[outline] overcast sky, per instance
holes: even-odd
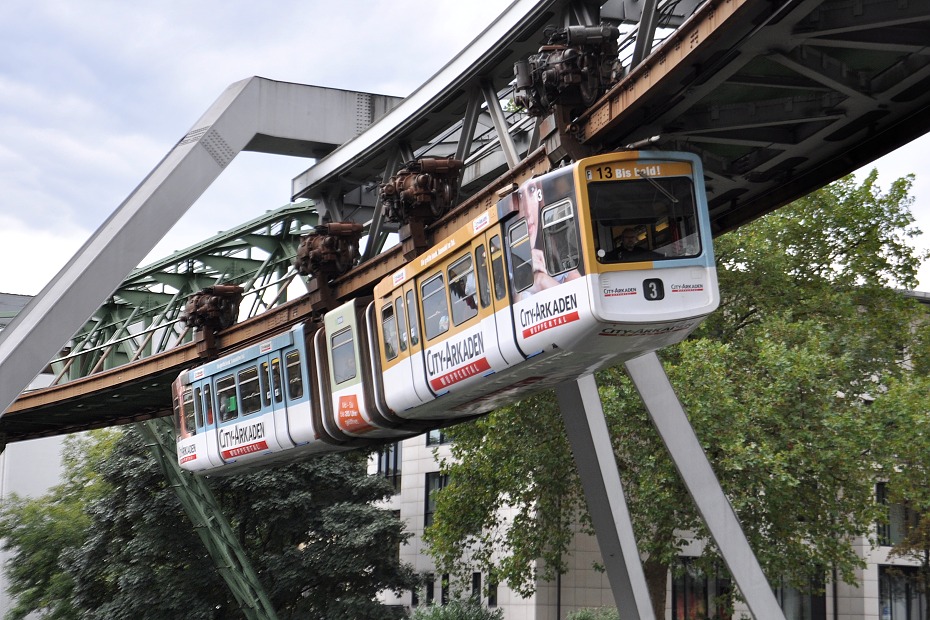
[[[232,0],[158,0],[146,3],[107,1],[4,0],[0,5],[0,293],[36,294],[231,83],[255,75],[277,80],[401,96],[405,96],[426,81],[502,12],[511,0],[395,0],[384,2],[302,0],[261,3]],[[202,240],[288,202],[291,179],[308,167],[305,160],[242,152],[149,257],[154,259]],[[905,173],[916,173],[915,210],[930,240],[930,156],[930,138],[925,138],[875,163],[883,188]],[[922,273],[922,290],[930,290],[930,265]]]

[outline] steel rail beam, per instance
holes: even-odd
[[[569,3],[565,0],[516,0],[470,44],[430,79],[371,127],[349,143],[344,145],[295,178],[292,183],[293,198],[316,198],[324,194],[327,186],[339,184],[340,179],[347,176],[361,164],[382,156],[400,139],[432,118],[439,109],[458,99],[479,81],[500,70],[501,57],[511,54],[513,47],[525,33],[537,30],[541,22],[548,20]],[[522,46],[533,50],[537,45],[535,41],[528,46],[525,42]],[[380,174],[382,166],[377,166],[376,174]],[[508,80],[513,68],[508,67]]]
[[[728,0],[724,2],[707,2],[686,22],[643,60],[625,77],[579,118],[577,123],[581,135],[586,142],[600,142],[635,110],[647,104],[650,92],[665,81],[678,80],[686,73],[695,71],[690,59],[715,41],[721,31],[730,33],[734,27],[734,23],[751,24],[753,19],[765,9],[764,3],[747,0]]]
[[[7,410],[3,419],[4,434],[17,441],[151,419],[171,414],[170,385],[181,369],[197,364],[200,360],[196,343],[188,343],[116,368],[54,386],[22,394]],[[258,342],[310,318],[314,314],[306,296],[270,310],[221,332],[216,336],[217,350],[221,355]],[[76,422],[73,426],[64,425],[58,420],[48,420],[47,427],[33,415],[28,423],[17,421],[26,413],[38,413],[47,408],[69,407],[69,402],[78,413],[93,407],[100,409],[95,423]],[[96,395],[97,406],[86,402],[86,397],[91,394]],[[135,398],[120,400],[124,394],[133,394]],[[146,391],[151,391],[151,397],[139,397]]]

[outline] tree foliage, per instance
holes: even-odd
[[[921,591],[927,592],[930,587],[930,490],[927,483],[930,478],[930,416],[928,412],[927,396],[930,392],[930,378],[922,374],[910,380],[898,379],[891,381],[885,393],[873,405],[882,411],[888,420],[884,433],[895,450],[894,459],[881,474],[885,478],[889,495],[888,500],[892,503],[904,505],[916,515],[916,521],[905,533],[903,539],[892,548],[890,555],[914,561],[919,567],[914,581]]]
[[[910,212],[910,177],[895,181],[887,193],[880,192],[874,171],[859,186],[849,177],[716,240],[722,306],[685,343],[662,352],[665,368],[766,573],[804,587],[813,571],[833,566],[849,582],[862,561],[849,545],[851,537],[868,535],[882,508],[874,504],[874,469],[894,457],[887,432],[889,416],[885,408],[868,406],[889,381],[912,382],[914,375],[901,363],[902,351],[915,343],[914,325],[923,312],[894,287],[913,287],[922,256],[907,243],[917,233]],[[565,569],[572,525],[586,508],[555,398],[547,392],[495,412],[473,424],[450,429],[452,458],[441,464],[452,482],[438,494],[433,526],[425,533],[440,570],[464,573],[478,569],[494,573],[523,595],[533,591],[537,577],[549,578]],[[706,538],[706,531],[632,385],[620,366],[598,374],[598,382],[622,479],[657,614],[663,615],[666,574],[682,550],[684,530]],[[716,558],[713,544],[705,551],[707,565]]]
[[[443,605],[438,606],[434,605],[416,608],[412,616],[412,620],[503,620],[503,611],[499,609],[492,610],[484,607],[477,598],[468,598],[462,600],[454,599]]]
[[[86,435],[71,436],[65,439],[62,460],[64,479],[43,498],[35,499],[11,496],[0,513],[0,536],[3,540],[3,549],[13,554],[6,566],[6,574],[14,599],[6,617],[18,620],[36,611],[46,618],[57,620],[80,617],[71,601],[74,585],[73,576],[60,565],[59,558],[84,538],[91,521],[82,509],[87,501],[92,501],[109,491],[97,472],[97,467],[108,455],[118,435],[107,431],[94,431]]]
[[[11,592],[18,600],[16,619],[34,610],[45,618],[190,618],[203,620],[242,617],[239,608],[138,432],[128,428],[106,452],[95,441],[74,450],[69,464],[84,472],[43,498],[5,505],[0,520],[0,532],[16,555],[11,561]],[[305,462],[212,481],[213,493],[251,561],[280,618],[391,618],[393,612],[374,599],[379,590],[411,588],[417,579],[411,568],[400,563],[397,548],[406,537],[402,523],[391,513],[373,505],[394,491],[383,479],[367,476],[364,454],[324,455]],[[37,554],[36,536],[49,546],[46,554]],[[43,519],[32,519],[30,511],[39,511]]]

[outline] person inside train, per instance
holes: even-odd
[[[605,254],[604,260],[609,261],[640,261],[653,260],[662,257],[657,253],[642,247],[639,244],[639,236],[634,227],[627,227],[621,233],[619,237],[614,240],[615,245],[614,249]]]

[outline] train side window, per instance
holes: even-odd
[[[447,331],[449,327],[448,307],[446,298],[443,274],[439,273],[422,284],[421,289],[423,304],[423,310],[425,323],[426,339],[430,340]]]
[[[269,366],[267,362],[262,362],[260,366],[260,371],[259,375],[263,406],[268,408],[271,404],[271,394],[268,375],[269,371]]]
[[[452,304],[452,320],[455,325],[459,325],[477,315],[478,310],[477,305],[475,279],[472,257],[468,254],[451,265],[448,270],[450,296]]]
[[[258,375],[258,371],[256,366],[252,366],[238,373],[238,378],[240,390],[242,411],[244,415],[248,415],[260,411],[261,407],[260,389]]]
[[[354,347],[354,339],[350,328],[347,327],[333,335],[331,339],[332,375],[335,384],[340,384],[356,377],[356,365]]]
[[[508,233],[512,266],[512,283],[515,292],[520,292],[530,287],[533,283],[532,250],[528,233],[528,228],[526,220],[521,220],[510,226]]]
[[[272,377],[273,397],[275,402],[279,403],[283,402],[282,379],[281,375],[280,362],[280,358],[273,358],[271,362],[271,373]]]
[[[479,245],[475,251],[475,259],[479,298],[482,309],[487,307],[491,304],[490,293],[490,284],[488,276],[487,267],[486,251],[484,245]]]
[[[220,422],[226,422],[234,419],[238,416],[238,411],[235,386],[235,379],[233,375],[228,375],[221,378],[216,381],[216,390],[219,403],[219,418]]]
[[[495,297],[498,300],[502,300],[506,295],[506,284],[501,241],[499,235],[494,235],[490,240],[490,248]]]
[[[410,342],[411,346],[415,346],[419,343],[418,332],[418,317],[414,291],[408,291],[406,294],[406,303],[408,310],[408,314],[410,333]]]
[[[393,304],[389,303],[382,307],[382,333],[385,356],[387,360],[391,360],[397,357],[399,348],[396,318],[394,312]]]
[[[194,391],[194,408],[196,420],[196,425],[198,428],[202,428],[204,424],[203,418],[202,403],[202,395],[201,388],[197,387]]]
[[[196,434],[196,429],[194,420],[195,414],[195,409],[192,392],[190,387],[183,392],[181,405],[182,409],[184,431],[191,435]]]
[[[397,321],[397,326],[399,334],[400,346],[401,351],[407,351],[407,328],[404,310],[403,298],[397,296],[395,302]]]
[[[206,424],[211,426],[214,422],[213,415],[213,404],[211,388],[210,384],[205,384],[203,387],[203,396],[204,410],[206,414]]]
[[[578,248],[574,214],[571,202],[566,201],[546,209],[542,212],[543,234],[547,272],[553,276],[567,272],[578,267],[580,255]]]
[[[299,351],[295,350],[286,354],[285,358],[288,392],[289,399],[297,399],[302,397],[303,393],[303,386],[300,355]]]

